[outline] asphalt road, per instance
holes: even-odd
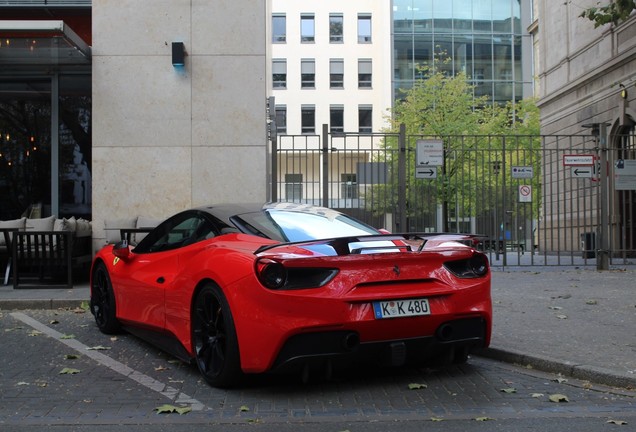
[[[0,358],[0,430],[4,432],[28,430],[53,431],[105,431],[131,429],[137,431],[252,430],[261,431],[402,431],[522,431],[529,430],[560,431],[572,429],[579,431],[636,430],[636,392],[611,388],[476,357],[471,358],[468,364],[439,370],[414,368],[348,370],[327,381],[320,379],[302,385],[296,377],[262,376],[252,378],[241,388],[229,390],[212,389],[201,379],[195,367],[181,363],[153,347],[125,333],[114,338],[98,332],[90,314],[81,310],[49,311],[0,311],[1,351]],[[158,413],[157,409],[166,405],[192,410],[185,413]],[[563,395],[568,401],[552,402],[554,395]]]

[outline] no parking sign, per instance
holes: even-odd
[[[522,203],[527,203],[532,202],[532,186],[528,185],[520,185],[518,189],[519,195],[519,202]]]

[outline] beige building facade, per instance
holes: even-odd
[[[543,171],[546,179],[553,178],[559,181],[544,182],[543,227],[545,244],[563,244],[575,251],[579,236],[596,236],[597,242],[590,248],[610,251],[611,256],[631,256],[636,246],[636,185],[630,185],[625,174],[636,155],[634,128],[636,121],[636,17],[632,16],[625,22],[594,27],[594,23],[579,16],[585,8],[597,6],[596,0],[583,0],[576,2],[556,2],[549,0],[534,0],[535,21],[528,29],[534,36],[536,89],[541,116],[541,133],[550,137],[546,141],[546,151],[558,151],[595,161],[588,167],[580,167],[590,170],[590,178],[575,178],[575,167],[566,165],[575,160],[565,154],[560,154],[552,162],[544,161]],[[568,230],[560,229],[568,225]]]
[[[93,0],[92,72],[93,200],[93,238],[97,247],[104,243],[104,220],[142,215],[151,218],[163,218],[179,210],[215,202],[263,201],[266,196],[266,155],[267,151],[266,114],[266,57],[267,47],[265,19],[268,15],[266,0],[224,0],[212,2],[200,0],[127,0],[123,1]],[[172,42],[182,42],[185,50],[184,66],[172,65]]]

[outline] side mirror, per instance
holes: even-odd
[[[120,259],[126,261],[130,259],[132,254],[127,241],[123,240],[114,245],[112,251],[115,256]]]

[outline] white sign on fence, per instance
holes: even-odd
[[[533,167],[531,166],[513,166],[512,169],[511,174],[512,172],[512,178],[522,179],[523,178],[532,178],[533,176]]]
[[[636,190],[636,160],[620,159],[616,161],[615,166],[614,174],[615,178],[615,190]]]
[[[519,193],[519,202],[522,203],[527,203],[532,202],[532,186],[530,185],[520,185],[518,189]]]
[[[444,149],[442,140],[421,139],[416,141],[416,167],[429,166],[442,166],[444,163]]]

